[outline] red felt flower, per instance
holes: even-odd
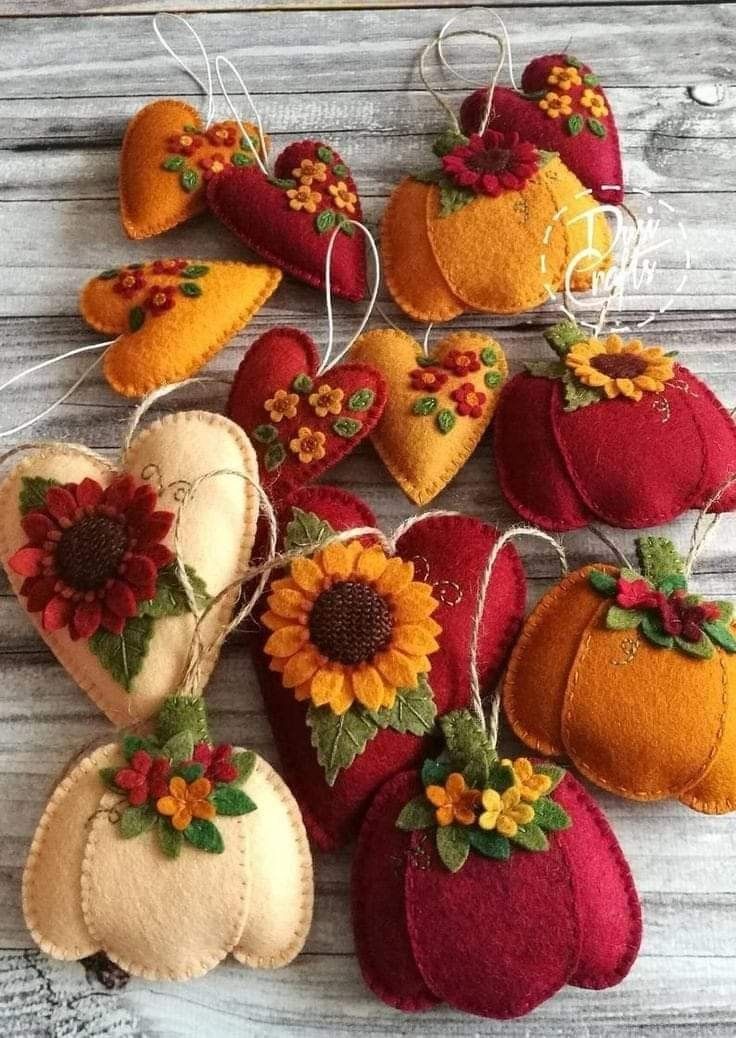
[[[169,152],[189,157],[195,153],[205,142],[203,137],[196,134],[184,132],[185,133],[170,136],[167,140],[166,145]]]
[[[146,285],[143,269],[139,268],[126,268],[121,270],[113,287],[113,290],[125,298],[130,299]]]
[[[433,367],[425,367],[412,370],[409,374],[412,389],[427,392],[433,392],[441,388],[448,379],[448,375],[439,368]]]
[[[459,415],[475,418],[481,417],[483,410],[482,406],[486,400],[486,394],[476,390],[472,383],[464,383],[452,392],[451,396],[452,400],[456,402],[456,410]]]
[[[207,132],[207,139],[211,144],[224,147],[231,147],[235,145],[237,138],[236,128],[232,124],[222,123],[213,125]]]
[[[227,162],[226,158],[219,152],[214,155],[201,159],[198,164],[203,173],[203,180],[208,181],[225,169]]]
[[[466,145],[460,145],[442,158],[442,164],[445,174],[459,186],[470,189],[476,193],[495,197],[509,190],[520,190],[539,169],[539,153],[534,145],[521,139],[517,132],[503,133],[487,129],[484,134],[473,134]]]
[[[237,777],[238,771],[232,761],[232,746],[228,744],[220,744],[214,747],[205,742],[201,742],[196,745],[193,755],[193,762],[202,764],[205,769],[204,776],[213,782],[230,783]]]
[[[623,609],[643,609],[658,608],[664,599],[662,593],[655,590],[648,581],[641,579],[629,581],[619,577],[617,582],[616,603]]]
[[[128,801],[133,806],[140,806],[150,799],[157,799],[167,795],[171,764],[167,757],[152,757],[146,750],[138,750],[132,756],[127,766],[117,771],[114,777],[115,785],[126,792]]]
[[[155,260],[152,266],[152,271],[157,274],[168,274],[173,275],[178,274],[189,265],[189,260],[184,258],[175,258],[177,259]]]
[[[663,628],[668,635],[677,636],[689,642],[699,642],[702,636],[704,624],[718,619],[720,615],[719,607],[714,603],[704,602],[687,604],[688,593],[684,590],[678,590],[660,603],[659,610]]]
[[[129,474],[117,477],[106,489],[90,478],[63,486],[51,486],[45,493],[43,506],[23,516],[21,524],[29,541],[8,560],[12,570],[25,578],[20,590],[30,613],[41,613],[41,623],[46,632],[68,628],[72,640],[91,638],[100,627],[119,635],[127,619],[137,614],[138,604],[155,596],[158,570],[172,561],[173,553],[161,543],[173,525],[174,513],[155,510],[158,495],[149,484],[137,485]]]
[[[458,376],[463,376],[480,370],[480,362],[477,355],[474,351],[466,351],[452,350],[445,357],[443,361],[443,367]]]
[[[157,316],[173,308],[175,304],[177,290],[176,286],[169,285],[167,286],[156,286],[151,289],[146,299],[144,304],[146,308],[152,315]]]

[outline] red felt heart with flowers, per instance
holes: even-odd
[[[315,479],[353,450],[375,427],[384,409],[387,393],[385,381],[380,372],[365,364],[340,364],[318,377],[320,358],[314,342],[306,333],[294,328],[283,327],[270,330],[255,341],[241,363],[234,379],[228,403],[228,415],[248,432],[257,449],[262,484],[272,496],[282,499],[298,487]]]
[[[623,199],[623,174],[618,134],[610,104],[591,68],[569,54],[553,54],[536,58],[527,65],[522,76],[522,93],[502,86],[495,89],[489,128],[505,132],[515,131],[542,149],[559,153],[561,159],[599,201],[620,204]],[[465,99],[461,108],[461,124],[466,134],[477,132],[485,111],[487,92],[485,88],[476,91]]]
[[[436,714],[467,706],[470,635],[481,571],[499,533],[494,527],[466,516],[432,516],[418,521],[398,539],[395,559],[387,565],[381,549],[355,541],[324,564],[318,553],[275,574],[267,593],[268,609],[262,614],[263,630],[259,636],[264,651],[255,653],[263,697],[287,781],[299,802],[310,838],[322,849],[336,849],[354,833],[374,793],[385,780],[425,756],[434,715],[431,706],[427,729],[407,723],[402,732],[389,724],[365,737],[363,722],[348,710],[327,720],[334,722],[324,742],[313,719],[317,700],[323,691],[344,696],[349,673],[355,698],[370,704],[372,688],[363,671],[378,669],[384,682],[390,677],[402,684],[405,669],[426,670]],[[486,599],[478,652],[481,686],[488,687],[497,677],[524,614],[525,580],[519,557],[510,545],[499,556]],[[306,487],[291,496],[280,511],[288,547],[294,546],[294,520],[298,545],[319,533],[318,518],[337,531],[375,525],[374,517],[362,500],[331,487]],[[365,742],[349,764],[329,771],[332,757],[337,761],[342,736]],[[298,679],[311,674],[306,630],[319,651],[317,662],[323,673],[319,688],[312,677],[311,692]],[[317,580],[310,595],[292,589],[311,576]],[[333,572],[318,577],[320,564]],[[426,699],[415,706],[422,713],[427,707]]]
[[[356,302],[366,295],[366,270],[364,240],[349,220],[363,221],[357,187],[348,168],[335,150],[317,141],[300,141],[288,146],[277,158],[273,177],[266,176],[257,166],[227,168],[208,183],[207,200],[213,213],[243,242],[261,256],[296,278],[318,288],[324,286],[327,251],[333,230],[339,229],[332,252],[331,289],[337,295]]]

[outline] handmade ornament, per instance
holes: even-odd
[[[284,559],[285,573],[272,580],[263,617],[262,654],[256,654],[264,700],[289,785],[300,804],[310,836],[321,849],[336,849],[354,832],[372,795],[386,778],[422,759],[437,714],[466,705],[467,690],[458,678],[465,675],[479,564],[497,540],[498,531],[480,521],[459,515],[427,515],[402,528],[393,548],[374,529],[374,517],[360,500],[333,488],[313,487],[298,491],[281,510],[286,524],[283,547],[300,555]],[[525,580],[516,551],[506,548],[500,555],[493,582],[493,607],[484,612],[479,635],[479,666],[482,682],[491,682],[498,673],[523,615]],[[356,530],[356,537],[335,541],[334,531]]]
[[[232,262],[194,260],[178,258],[108,269],[87,282],[81,294],[80,309],[86,322],[99,331],[119,335],[104,355],[104,374],[111,386],[124,396],[141,396],[163,385],[185,379],[200,369],[235,335],[245,327],[278,287],[282,274],[273,267]]]
[[[134,724],[155,714],[166,695],[177,687],[188,657],[197,616],[213,598],[236,581],[248,568],[258,514],[256,457],[249,440],[236,425],[219,415],[196,411],[169,415],[154,422],[127,445],[119,466],[83,448],[63,443],[44,445],[26,456],[0,485],[0,557],[11,586],[44,641],[79,686],[116,725]],[[209,642],[228,620],[238,593],[235,587],[216,601],[199,628],[203,639]],[[178,511],[187,502],[177,522],[180,552],[191,589],[184,587],[173,550]],[[202,688],[218,657],[215,645],[202,664]]]
[[[311,855],[298,809],[288,789],[270,765],[251,751],[212,742],[201,700],[175,695],[163,705],[152,736],[125,735],[121,742],[105,745],[73,766],[55,790],[36,831],[23,876],[23,909],[27,925],[36,943],[55,959],[76,960],[101,951],[128,973],[151,980],[183,980],[202,975],[230,954],[239,962],[253,968],[278,968],[290,962],[301,950],[311,923],[313,888]]]
[[[472,453],[492,419],[500,388],[508,371],[505,357],[498,343],[489,336],[475,332],[458,332],[446,336],[431,353],[424,351],[413,337],[394,329],[366,331],[357,341],[351,352],[351,357],[379,369],[386,380],[388,391],[386,405],[372,437],[372,442],[393,477],[411,500],[420,505],[429,502],[451,481]]]
[[[710,499],[736,469],[736,425],[706,385],[659,347],[614,334],[599,337],[572,322],[564,322],[551,328],[544,336],[558,357],[553,361],[532,363],[503,387],[494,423],[494,452],[500,486],[510,505],[527,520],[549,530],[568,530],[583,527],[597,519],[618,527],[643,528],[665,523],[690,508],[708,507],[714,511],[731,511],[736,504],[736,487],[731,486],[714,501]]]
[[[733,603],[708,600],[690,590],[685,567],[670,541],[659,537],[642,537],[637,542],[641,571],[601,565],[586,566],[570,575],[544,597],[528,619],[512,655],[504,684],[504,705],[509,722],[519,737],[542,754],[566,754],[587,778],[614,794],[638,800],[676,799],[700,812],[723,813],[736,809],[736,721],[730,705],[731,682],[736,679]]]
[[[623,200],[623,176],[618,134],[610,102],[591,68],[572,55],[559,53],[535,58],[527,65],[522,75],[521,90],[495,86],[488,128],[504,133],[517,131],[523,139],[546,151],[558,153],[561,160],[600,202],[618,204]],[[465,135],[476,134],[484,121],[489,89],[482,88],[467,96],[460,109],[460,122]]]

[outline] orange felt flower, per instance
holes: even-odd
[[[591,115],[596,118],[601,118],[607,116],[609,112],[604,99],[602,95],[597,93],[588,87],[583,93],[580,99],[580,103],[585,107],[589,109]]]
[[[548,92],[538,103],[539,108],[546,112],[549,117],[554,119],[572,114],[572,98],[566,94],[559,95],[554,92]]]
[[[295,417],[299,402],[299,396],[295,393],[290,393],[282,389],[277,389],[272,398],[267,399],[264,404],[264,408],[269,414],[271,420],[278,423],[284,418],[290,419]]]
[[[554,66],[547,80],[547,83],[554,86],[563,91],[567,91],[573,87],[582,85],[582,80],[579,70],[572,66]]]
[[[347,186],[343,181],[339,181],[336,185],[330,185],[328,189],[333,198],[334,204],[340,209],[344,209],[347,213],[352,214],[355,212],[355,204],[357,201],[357,195],[349,190]]]
[[[481,792],[476,789],[468,788],[463,775],[454,771],[448,776],[444,786],[432,785],[427,786],[425,790],[425,796],[436,809],[436,816],[437,824],[442,827],[447,826],[455,822],[467,826],[474,824],[476,820],[475,807],[481,802]]]
[[[308,427],[304,426],[299,428],[297,437],[290,440],[289,446],[291,451],[297,455],[301,464],[310,464],[314,461],[324,459],[326,452],[325,446],[326,436],[320,431],[313,431]]]
[[[169,795],[159,798],[156,804],[157,811],[162,815],[170,817],[173,828],[179,831],[185,830],[195,818],[211,821],[216,815],[216,807],[208,798],[213,787],[209,779],[201,777],[188,784],[184,778],[176,776],[169,781]]]
[[[292,170],[292,176],[299,181],[300,185],[311,186],[313,181],[324,182],[327,178],[327,166],[324,162],[312,160],[308,158],[301,159],[300,165]]]
[[[341,389],[332,389],[327,383],[319,386],[317,390],[309,396],[309,403],[314,409],[316,414],[320,417],[325,417],[329,414],[338,415],[342,412],[342,404],[344,397],[344,391]]]
[[[317,191],[312,191],[310,186],[303,184],[300,187],[287,190],[286,194],[289,199],[289,207],[297,212],[303,210],[309,213],[315,213],[317,209],[317,205],[321,202],[322,197]]]

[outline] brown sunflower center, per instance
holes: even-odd
[[[472,170],[481,173],[492,173],[504,171],[508,168],[512,153],[510,149],[495,148],[481,152],[475,153],[467,160],[466,165]]]
[[[387,648],[391,640],[392,620],[390,609],[382,597],[366,583],[351,581],[339,581],[317,598],[310,615],[309,629],[312,642],[322,654],[331,660],[347,665],[353,665],[369,661],[379,652]]]
[[[603,353],[591,358],[591,366],[602,373],[612,378],[632,379],[644,373],[647,367],[647,363],[645,359],[635,354],[611,354]]]
[[[96,590],[117,573],[121,561],[128,547],[127,534],[119,521],[104,515],[85,516],[64,531],[58,543],[55,557],[57,573],[69,587],[82,591]]]

